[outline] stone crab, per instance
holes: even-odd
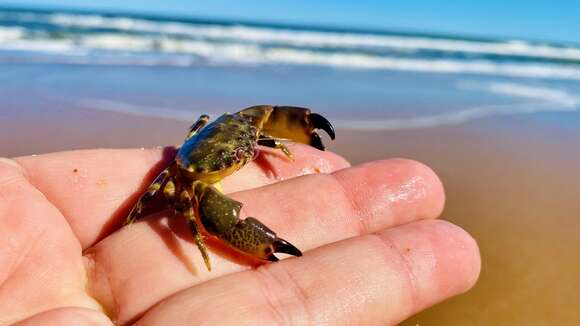
[[[335,137],[334,128],[326,118],[307,109],[298,107],[261,105],[247,108],[234,114],[227,113],[210,123],[208,115],[203,115],[191,126],[183,144],[178,150],[175,159],[154,180],[148,188],[140,197],[124,223],[129,225],[141,217],[144,207],[161,190],[166,201],[175,211],[176,215],[182,215],[187,219],[197,246],[200,251],[208,270],[212,270],[202,232],[214,237],[237,251],[263,261],[279,261],[273,253],[284,253],[301,257],[301,251],[289,242],[277,236],[275,232],[255,218],[251,217],[240,219],[241,203],[230,198],[220,191],[219,181],[238,170],[258,156],[259,152],[258,145],[279,149],[292,161],[292,154],[282,141],[287,140],[310,145],[320,150],[325,150],[320,136],[314,130],[323,129],[333,141]]]

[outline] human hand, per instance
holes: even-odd
[[[223,189],[244,204],[242,215],[256,217],[303,251],[305,256],[253,268],[209,248],[214,270],[207,272],[183,217],[173,217],[167,210],[111,233],[121,224],[137,197],[162,167],[160,150],[96,150],[67,152],[0,160],[0,325],[17,322],[21,325],[102,325],[136,323],[140,325],[255,324],[392,324],[447,298],[465,291],[475,283],[481,266],[477,245],[466,232],[447,222],[435,220],[443,208],[444,196],[440,182],[430,169],[413,161],[397,160],[376,161],[353,167],[335,154],[293,144],[294,162],[268,150],[257,160],[223,181]]]

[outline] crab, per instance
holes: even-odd
[[[140,197],[126,219],[125,224],[130,224],[141,217],[147,204],[161,191],[168,205],[173,208],[176,214],[186,218],[196,244],[202,256],[207,269],[211,272],[211,265],[204,237],[208,235],[216,238],[230,248],[263,262],[274,262],[280,260],[273,253],[283,253],[300,257],[303,253],[254,217],[240,218],[240,211],[243,204],[230,198],[221,192],[219,181],[235,172],[257,157],[259,153],[259,145],[281,150],[291,161],[294,157],[282,141],[288,140],[309,145],[321,150],[325,150],[320,135],[314,130],[323,129],[333,141],[335,137],[334,128],[326,118],[305,108],[286,106],[259,105],[247,108],[234,114],[225,113],[210,124],[208,115],[203,115],[191,126],[183,144],[179,148],[174,159],[154,180]]]

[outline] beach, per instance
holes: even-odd
[[[579,264],[577,260],[577,250],[580,246],[580,222],[577,218],[580,205],[576,195],[580,192],[580,156],[575,149],[580,148],[579,112],[558,112],[483,118],[456,125],[406,130],[374,131],[337,129],[337,140],[329,145],[329,149],[346,157],[352,164],[393,157],[404,157],[418,160],[432,167],[444,182],[448,202],[442,217],[459,225],[475,237],[481,249],[483,264],[482,274],[476,287],[466,294],[437,306],[411,319],[407,325],[439,323],[482,324],[500,322],[519,324],[547,323],[574,324],[580,321],[575,313],[575,304],[580,298]],[[75,108],[54,99],[26,95],[24,88],[19,99],[17,93],[5,96],[0,124],[0,152],[7,156],[26,155],[71,149],[145,147],[178,145],[190,122],[110,111]],[[571,127],[562,126],[559,120],[565,120]]]
[[[336,126],[337,140],[333,142],[326,141],[329,149],[345,157],[353,164],[394,157],[415,159],[429,165],[440,177],[446,189],[447,201],[442,217],[467,230],[478,242],[482,256],[482,273],[476,287],[465,294],[436,306],[406,321],[404,325],[578,324],[577,304],[580,300],[580,264],[577,258],[580,245],[580,181],[580,56],[555,45],[527,45],[528,52],[499,41],[463,40],[463,52],[445,50],[450,40],[433,39],[427,44],[414,41],[415,53],[397,52],[404,46],[393,44],[392,36],[374,35],[375,39],[335,39],[325,53],[340,52],[333,65],[317,63],[317,57],[300,55],[289,56],[289,52],[260,52],[265,62],[243,61],[236,51],[229,52],[228,60],[200,61],[198,57],[184,63],[184,52],[159,55],[150,49],[136,53],[115,49],[116,43],[93,48],[89,54],[79,52],[81,41],[72,42],[75,48],[63,48],[62,36],[51,41],[56,51],[32,51],[30,37],[0,44],[0,156],[10,157],[84,148],[132,148],[179,145],[189,125],[203,112],[213,117],[257,104],[307,106],[329,118]],[[366,46],[366,56],[383,51],[381,60],[358,60],[352,49],[339,48],[357,42],[356,47]],[[275,32],[261,49],[267,51],[288,41]],[[291,45],[293,51],[307,51],[299,47],[319,39],[304,37]],[[75,24],[74,17],[61,16],[59,22],[69,27]],[[375,66],[354,67],[359,62],[372,62]],[[466,44],[479,42],[479,53]],[[112,23],[94,18],[93,23]],[[15,36],[5,31],[4,40]],[[418,60],[432,63],[421,66]],[[317,56],[323,46],[318,43]],[[388,62],[399,64],[393,69]],[[339,61],[348,66],[340,68]]]

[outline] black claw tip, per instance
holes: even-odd
[[[325,147],[323,143],[322,144],[322,140],[319,135],[315,132],[313,132],[311,136],[310,145],[320,150],[324,151],[325,149]]]
[[[310,119],[312,123],[313,126],[319,129],[321,129],[327,132],[331,139],[334,140],[335,138],[335,133],[334,128],[330,122],[327,119],[320,115],[316,113],[311,113],[310,115]]]
[[[278,238],[274,244],[274,250],[275,252],[284,253],[299,257],[302,256],[302,252],[297,248],[288,242],[282,239]]]

